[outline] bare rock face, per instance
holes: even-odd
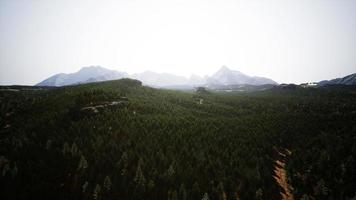
[[[83,107],[81,110],[82,113],[85,114],[95,114],[99,113],[98,109],[94,106],[90,106],[92,107]]]
[[[86,116],[94,115],[98,114],[106,110],[110,110],[117,109],[127,106],[129,102],[127,97],[122,97],[117,101],[107,102],[103,102],[99,104],[91,106],[87,106],[80,109],[80,113],[83,115],[88,115]]]

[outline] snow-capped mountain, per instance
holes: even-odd
[[[225,66],[223,66],[223,67],[210,77],[208,78],[207,83],[209,85],[256,85],[273,84],[277,84],[276,82],[270,79],[262,77],[255,77],[257,76],[252,77],[242,73],[242,72],[230,69]]]
[[[170,87],[175,88],[183,86],[183,88],[201,86],[208,86],[206,87],[224,85],[253,85],[278,84],[271,79],[260,77],[251,77],[238,71],[232,70],[224,66],[214,74],[210,76],[201,77],[193,74],[190,78],[188,78],[167,73],[159,73],[148,71],[131,75],[124,72],[119,72],[114,70],[110,70],[99,66],[92,66],[88,67],[84,67],[76,73],[66,74],[63,73],[55,75],[37,84],[37,86],[60,86],[78,84],[118,79],[123,78],[131,78],[139,80],[143,82],[143,84],[155,87],[164,87],[168,88]]]
[[[99,66],[91,66],[87,67],[84,67],[80,70],[77,72],[68,74],[62,73],[54,75],[43,81],[37,84],[37,86],[62,86],[76,84],[84,83],[101,81],[110,80],[120,79],[121,78],[128,77],[128,74],[124,72],[119,72],[114,70],[110,70]]]

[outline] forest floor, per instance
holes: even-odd
[[[288,183],[287,176],[285,168],[286,162],[287,162],[290,155],[291,155],[291,151],[285,148],[283,149],[276,149],[275,155],[274,172],[274,176],[273,176],[280,188],[280,194],[282,198],[282,200],[294,200],[294,197],[290,190],[289,184]]]

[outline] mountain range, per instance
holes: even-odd
[[[52,76],[37,84],[36,86],[61,86],[103,81],[125,78],[130,78],[140,80],[143,84],[155,87],[164,87],[169,88],[184,87],[207,86],[215,86],[238,85],[251,85],[278,84],[278,83],[270,79],[262,77],[249,76],[239,71],[232,70],[225,66],[221,67],[217,72],[210,76],[201,77],[197,75],[193,75],[188,78],[167,73],[159,73],[148,71],[131,75],[125,72],[121,72],[113,70],[110,70],[100,66],[91,66],[87,67],[84,67],[77,72],[68,74],[62,73]]]
[[[121,78],[128,77],[128,74],[124,72],[119,72],[114,70],[110,70],[99,66],[91,66],[89,67],[84,67],[77,72],[68,74],[62,73],[52,76],[37,84],[36,86],[61,86],[77,84],[85,83],[102,81],[119,79]]]
[[[356,85],[356,73],[354,73],[341,78],[331,79],[333,80],[324,80],[317,83],[318,86],[333,85]]]
[[[223,65],[219,70],[212,75],[203,77],[196,75],[192,75],[188,78],[167,73],[158,73],[150,71],[146,71],[141,73],[129,74],[125,72],[107,69],[100,66],[87,66],[89,67],[84,67],[77,72],[68,74],[62,73],[54,75],[37,84],[36,86],[62,86],[80,84],[86,83],[120,79],[123,78],[130,78],[140,80],[145,85],[154,87],[180,89],[187,89],[199,86],[203,86],[213,88],[230,88],[230,86],[248,85],[253,86],[269,85],[270,86],[277,85],[278,83],[269,78],[253,76],[249,76],[239,71],[230,69]],[[343,77],[314,83],[315,86],[336,85],[356,85],[356,73]]]

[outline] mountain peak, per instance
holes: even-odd
[[[218,74],[231,74],[231,73],[244,75],[246,75],[241,72],[240,71],[231,69],[224,65],[215,73]]]
[[[59,86],[77,84],[100,81],[119,79],[119,78],[128,77],[141,80],[144,84],[154,86],[161,87],[181,85],[192,85],[196,86],[203,85],[229,85],[248,84],[252,85],[273,84],[277,84],[277,83],[269,79],[261,77],[251,77],[240,72],[232,69],[230,69],[226,66],[222,66],[216,73],[211,76],[200,77],[200,76],[193,75],[189,78],[184,77],[166,73],[158,73],[150,71],[146,71],[141,73],[130,75],[126,73],[108,69],[100,66],[88,66],[81,68],[78,72],[67,74],[58,74],[51,77],[43,81],[38,84],[40,86]]]
[[[60,86],[76,84],[91,82],[108,80],[112,80],[122,78],[127,76],[127,74],[122,72],[119,72],[114,70],[110,70],[100,66],[86,66],[88,67],[83,67],[78,71],[74,73],[66,74],[60,73],[62,74],[57,74],[37,84],[39,86]]]
[[[227,66],[223,65],[218,71],[231,71]]]
[[[98,65],[96,66],[92,65],[94,66],[88,66],[82,67],[79,71],[79,72],[88,71],[92,71],[105,70],[109,70],[105,68]]]
[[[209,80],[215,84],[229,85],[248,84],[252,85],[273,84],[277,84],[277,83],[270,79],[265,78],[261,77],[252,77],[245,74],[241,72],[236,70],[232,70],[225,66],[222,66],[216,73],[211,76]]]

